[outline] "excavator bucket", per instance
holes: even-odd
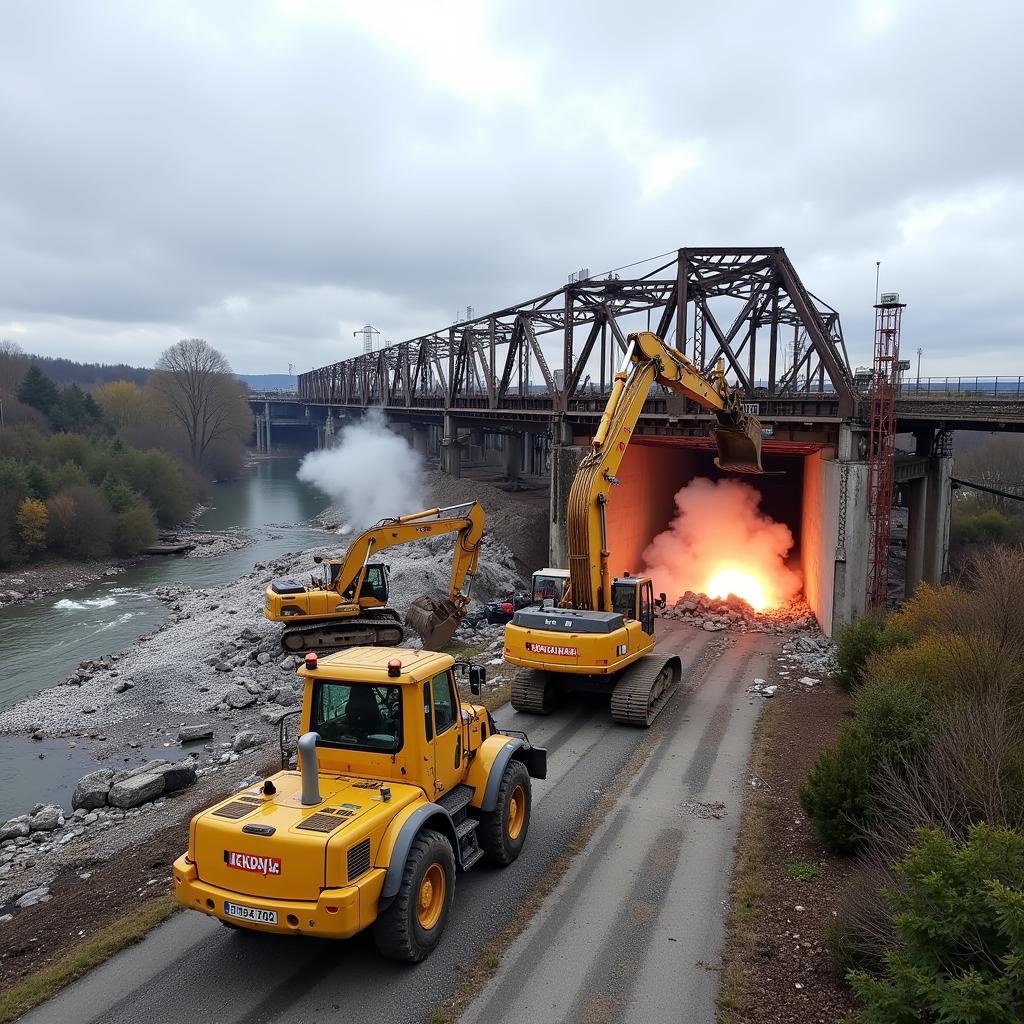
[[[423,596],[413,602],[406,613],[405,622],[420,635],[425,650],[440,651],[451,639],[462,617],[453,601]]]
[[[721,469],[732,472],[754,474],[763,473],[761,458],[762,431],[759,420],[750,416],[743,425],[731,426],[719,424],[713,431],[719,454],[714,463]]]

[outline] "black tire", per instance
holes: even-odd
[[[453,900],[455,884],[455,860],[451,845],[443,835],[430,829],[423,829],[412,843],[404,868],[402,882],[398,894],[386,910],[380,914],[372,927],[374,941],[380,953],[393,959],[416,963],[427,957],[440,941]],[[427,927],[421,922],[420,899],[426,877],[432,868],[440,869],[445,881],[445,889],[440,900],[437,919]]]
[[[485,857],[490,863],[501,866],[508,865],[518,857],[524,845],[530,822],[532,799],[531,780],[525,765],[520,761],[512,758],[506,766],[500,783],[495,810],[481,814],[478,835]]]

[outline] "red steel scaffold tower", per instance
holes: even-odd
[[[900,326],[903,305],[897,293],[883,293],[876,307],[874,355],[871,391],[869,466],[868,488],[870,513],[872,518],[872,539],[869,565],[867,598],[870,607],[883,608],[886,604],[888,585],[888,568],[894,476],[895,434],[895,398],[898,387]]]

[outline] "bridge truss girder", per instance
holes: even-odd
[[[310,403],[403,410],[431,408],[448,411],[541,412],[571,416],[576,405],[606,395],[628,334],[642,314],[652,330],[671,340],[706,373],[720,357],[751,399],[769,401],[828,396],[843,417],[853,414],[856,396],[838,312],[806,289],[782,247],[769,248],[682,248],[641,276],[625,279],[614,275],[578,281],[525,302],[406,341],[315,369],[299,376],[299,398]]]

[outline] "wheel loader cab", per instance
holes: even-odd
[[[546,568],[532,574],[532,605],[543,606],[546,601],[552,601],[554,608],[562,606],[569,580],[568,570],[560,569]]]

